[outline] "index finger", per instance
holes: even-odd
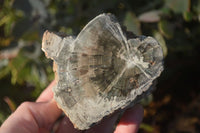
[[[52,90],[53,86],[57,83],[56,82],[54,79],[49,85],[40,95],[37,99],[36,102],[45,102],[51,100],[53,98],[53,94]]]
[[[135,106],[127,110],[126,110],[116,128],[116,129],[114,133],[120,133],[124,132],[129,133],[136,133],[138,130],[140,123],[142,122],[144,111],[143,107],[140,105],[135,105]]]

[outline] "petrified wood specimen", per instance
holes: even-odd
[[[75,127],[81,130],[87,129],[99,121],[104,117],[112,113],[117,110],[123,109],[133,105],[140,99],[151,91],[152,82],[160,75],[163,70],[163,55],[161,47],[157,41],[153,37],[136,36],[122,29],[114,16],[110,14],[101,14],[88,23],[79,34],[77,37],[69,36],[63,36],[47,31],[44,34],[42,44],[42,50],[45,52],[46,56],[54,60],[54,68],[56,75],[57,85],[53,88],[54,98],[59,106],[71,120]]]

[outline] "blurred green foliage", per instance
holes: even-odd
[[[153,36],[160,42],[164,52],[166,68],[158,83],[158,88],[165,88],[160,92],[160,97],[156,92],[154,100],[160,100],[168,94],[175,99],[181,101],[184,96],[190,93],[185,86],[191,86],[194,81],[198,82],[199,80],[193,77],[192,79],[187,77],[196,74],[190,74],[190,70],[194,70],[191,72],[198,74],[200,42],[199,36],[200,34],[200,0],[125,0],[89,0],[18,0],[4,0],[0,2],[0,87],[1,91],[0,96],[0,123],[2,123],[11,112],[11,108],[18,105],[25,100],[30,100],[34,101],[44,88],[55,78],[52,69],[52,62],[44,56],[44,54],[41,50],[41,41],[43,32],[48,29],[49,31],[63,32],[70,35],[77,35],[87,22],[101,13],[108,12],[115,14],[119,20],[128,30],[133,32],[138,35],[143,34]],[[151,127],[152,123],[148,118],[148,112],[145,121],[147,124],[143,123],[141,127],[145,131],[153,132],[157,129],[157,132],[162,132],[164,127],[155,128]],[[183,94],[177,94],[179,88],[182,88]],[[167,117],[162,116],[163,119],[158,122],[166,121]],[[199,94],[199,90],[195,90],[191,93]],[[155,106],[154,111],[160,107]],[[186,80],[190,85],[186,85]],[[176,79],[176,83],[172,82]],[[190,96],[188,101],[191,101]],[[168,104],[170,104],[170,99]]]

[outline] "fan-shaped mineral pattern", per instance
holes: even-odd
[[[123,30],[113,15],[109,14],[101,14],[87,24],[77,37],[68,36],[66,37],[61,36],[48,31],[44,33],[42,45],[42,50],[45,52],[46,56],[54,60],[54,68],[56,75],[57,84],[53,90],[55,99],[58,105],[65,113],[76,127],[81,130],[87,129],[99,121],[104,117],[112,113],[117,110],[124,109],[132,105],[151,91],[152,82],[160,75],[163,70],[163,55],[161,47],[155,39],[151,37],[139,36],[131,35],[130,33]]]

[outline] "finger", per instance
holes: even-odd
[[[119,113],[114,113],[114,114],[108,117],[104,118],[101,122],[90,129],[85,132],[87,133],[110,133],[114,131],[114,129],[116,122],[119,117]]]
[[[144,112],[143,107],[140,105],[135,105],[133,108],[126,110],[124,114],[121,119],[116,128],[115,133],[124,133],[122,132],[131,133],[136,133],[138,130],[139,126],[142,121]]]
[[[58,131],[55,133],[63,133],[64,131],[67,132],[72,133],[70,132],[77,133],[82,133],[80,132],[89,133],[109,133],[113,132],[114,128],[114,126],[119,115],[119,113],[117,113],[113,114],[113,115],[103,119],[100,123],[87,130],[82,131],[75,129],[73,125],[70,121],[69,118],[65,117],[62,121],[59,128],[58,127]]]
[[[73,125],[69,119],[69,118],[65,116],[62,120],[59,126],[57,131],[55,132],[58,133],[65,133],[63,132],[72,133],[81,133],[81,131],[77,129],[75,129]]]
[[[61,114],[61,110],[59,109],[58,108],[54,100],[52,100],[48,102],[33,103],[31,102],[26,102],[20,105],[16,111],[4,122],[0,130],[2,131],[0,132],[13,133],[11,132],[20,133],[35,133],[41,131],[42,128],[46,129],[50,129],[52,125],[60,115]]]
[[[49,85],[40,95],[37,99],[36,102],[45,102],[51,100],[53,98],[53,94],[52,90],[53,86],[57,83],[56,82],[54,79]]]

